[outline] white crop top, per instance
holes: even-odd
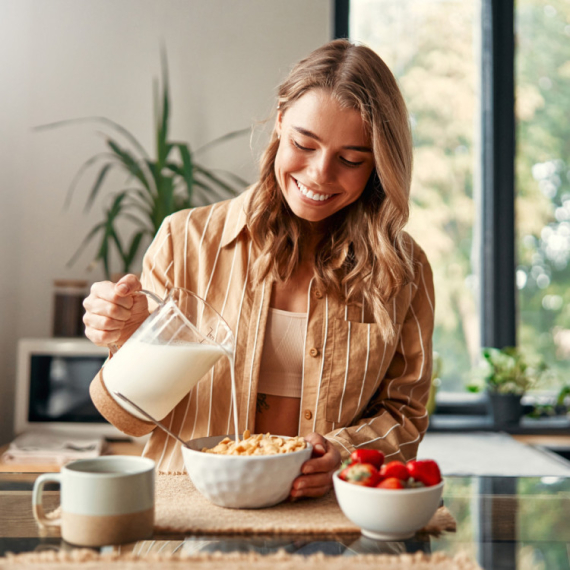
[[[307,319],[307,315],[303,313],[295,313],[269,308],[266,328],[264,345],[261,359],[258,392],[270,395],[300,398],[302,390],[303,350]]]

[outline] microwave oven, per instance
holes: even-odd
[[[101,436],[125,439],[129,437],[107,422],[94,406],[89,395],[89,385],[106,360],[108,353],[107,348],[97,347],[85,338],[24,338],[19,340],[16,371],[16,388],[14,426],[16,435],[32,431],[46,431],[71,435]]]

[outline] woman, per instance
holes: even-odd
[[[236,371],[239,430],[304,436],[314,444],[315,454],[305,465],[291,492],[293,497],[320,496],[330,489],[332,472],[357,447],[377,447],[390,459],[413,459],[428,424],[426,408],[431,375],[434,298],[431,269],[424,253],[402,229],[407,221],[412,162],[412,144],[406,108],[392,73],[373,51],[341,39],[322,46],[297,65],[279,89],[275,128],[262,159],[260,180],[236,199],[174,214],[165,220],[143,261],[142,286],[162,296],[174,285],[192,290],[212,304],[224,317],[236,335]],[[142,284],[131,274],[116,283],[96,283],[85,303],[86,336],[98,345],[122,345],[148,314],[147,298],[136,294]],[[229,365],[221,360],[164,421],[184,439],[233,432]],[[129,435],[144,435],[155,426],[132,417],[117,405],[106,390],[100,373],[91,385],[92,399],[106,418]],[[161,471],[178,472],[184,469],[178,442],[155,429],[144,453],[157,461]]]

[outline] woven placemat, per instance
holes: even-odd
[[[172,533],[215,534],[315,534],[338,533],[359,533],[360,529],[344,516],[332,491],[323,497],[316,499],[305,499],[292,502],[285,502],[270,508],[262,509],[230,509],[216,506],[200,494],[195,488],[187,475],[158,475],[156,489],[155,531],[159,532]],[[455,531],[455,520],[445,507],[441,507],[423,531],[433,535],[444,531]]]
[[[271,555],[262,555],[255,553],[206,554],[196,555],[163,555],[151,554],[141,557],[128,554],[99,554],[93,551],[81,549],[70,552],[56,552],[50,551],[12,555],[0,559],[0,568],[32,568],[36,570],[40,568],[53,569],[77,568],[80,563],[82,570],[92,570],[116,565],[125,570],[141,570],[160,568],[160,570],[178,570],[182,568],[191,568],[195,570],[345,570],[349,567],[353,570],[409,570],[480,570],[482,569],[463,552],[451,558],[442,553],[427,555],[423,553],[392,555],[359,555],[347,557],[318,554],[309,556],[293,555],[282,552]]]

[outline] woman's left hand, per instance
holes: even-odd
[[[317,433],[312,433],[303,438],[313,445],[313,450],[312,457],[303,464],[302,469],[302,474],[295,479],[291,493],[291,497],[295,498],[306,497],[319,497],[327,493],[332,487],[332,476],[334,471],[340,466],[341,460],[340,452],[327,440],[321,435]]]

